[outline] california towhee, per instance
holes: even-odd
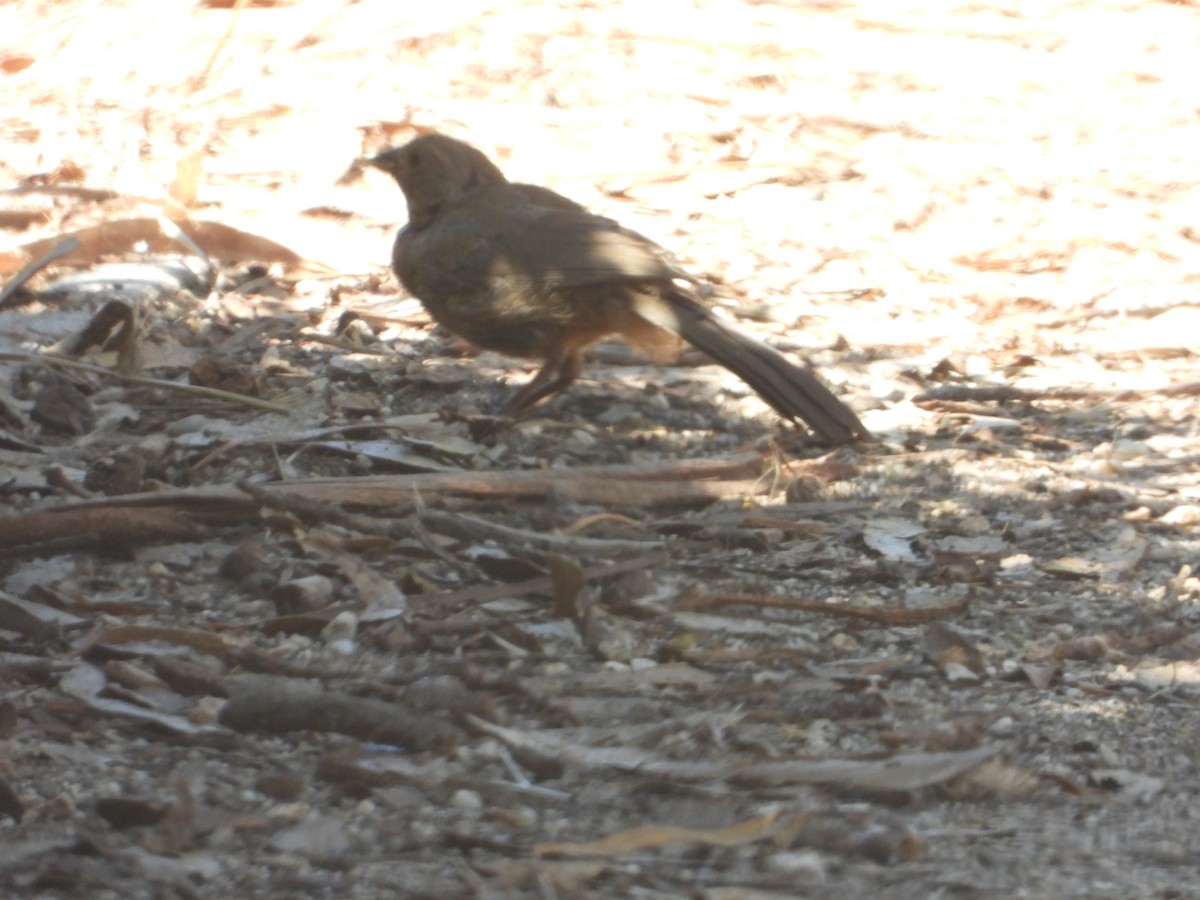
[[[601,338],[614,334],[653,352],[676,346],[680,336],[738,375],[784,417],[803,420],[826,441],[838,444],[869,436],[858,417],[807,370],[790,362],[782,354],[716,317],[678,282],[685,277],[666,260],[664,251],[649,240],[543,187],[511,183],[478,149],[444,135],[429,134],[376,156],[370,163],[393,176],[406,196],[409,220],[395,241],[392,266],[402,285],[422,302],[435,321],[481,348],[543,361],[542,369],[504,405],[506,410],[520,410],[569,386],[582,371],[581,351]]]

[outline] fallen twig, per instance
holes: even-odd
[[[750,605],[769,608],[810,612],[888,625],[917,625],[934,621],[966,611],[970,598],[964,597],[951,603],[915,609],[852,606],[808,601],[770,595],[742,594],[719,594],[688,597],[680,602],[679,607],[696,610],[735,605]]]
[[[48,250],[38,258],[30,262],[19,271],[7,285],[0,289],[0,309],[5,308],[9,300],[19,289],[39,272],[53,262],[69,254],[78,248],[80,243],[76,237],[68,237]]]
[[[256,408],[287,415],[292,411],[285,406],[245,395],[201,386],[129,374],[104,367],[62,357],[21,353],[0,353],[0,360],[31,365],[38,365],[82,371],[106,377],[110,377],[129,383],[158,388]]]

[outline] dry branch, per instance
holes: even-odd
[[[520,471],[429,473],[359,478],[307,479],[259,486],[256,492],[292,494],[310,501],[373,508],[400,506],[420,497],[454,494],[496,498],[544,499],[558,493],[579,502],[604,506],[643,508],[702,505],[724,497],[752,495],[762,489],[757,480],[685,480],[743,473],[757,462],[758,456],[651,465],[582,467],[568,470],[543,469]],[[0,517],[0,553],[25,555],[85,548],[127,548],[145,543],[197,539],[208,529],[240,526],[256,519],[259,504],[249,495],[232,487],[204,487],[100,498]]]

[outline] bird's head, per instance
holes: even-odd
[[[410,226],[420,228],[431,223],[444,208],[485,187],[506,182],[504,175],[482,152],[463,142],[444,135],[434,133],[421,136],[402,146],[388,150],[369,160],[370,164],[390,174],[396,181],[405,195],[408,207]]]

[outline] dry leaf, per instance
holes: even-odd
[[[110,221],[70,233],[21,245],[13,252],[0,254],[0,274],[11,274],[29,261],[51,250],[68,237],[78,239],[79,246],[59,260],[59,265],[89,265],[104,256],[138,253],[167,253],[180,251],[179,243],[165,234],[156,219],[138,218]],[[210,257],[228,262],[277,262],[289,265],[300,265],[306,262],[299,254],[273,241],[220,223],[208,221],[180,221],[175,224]]]

